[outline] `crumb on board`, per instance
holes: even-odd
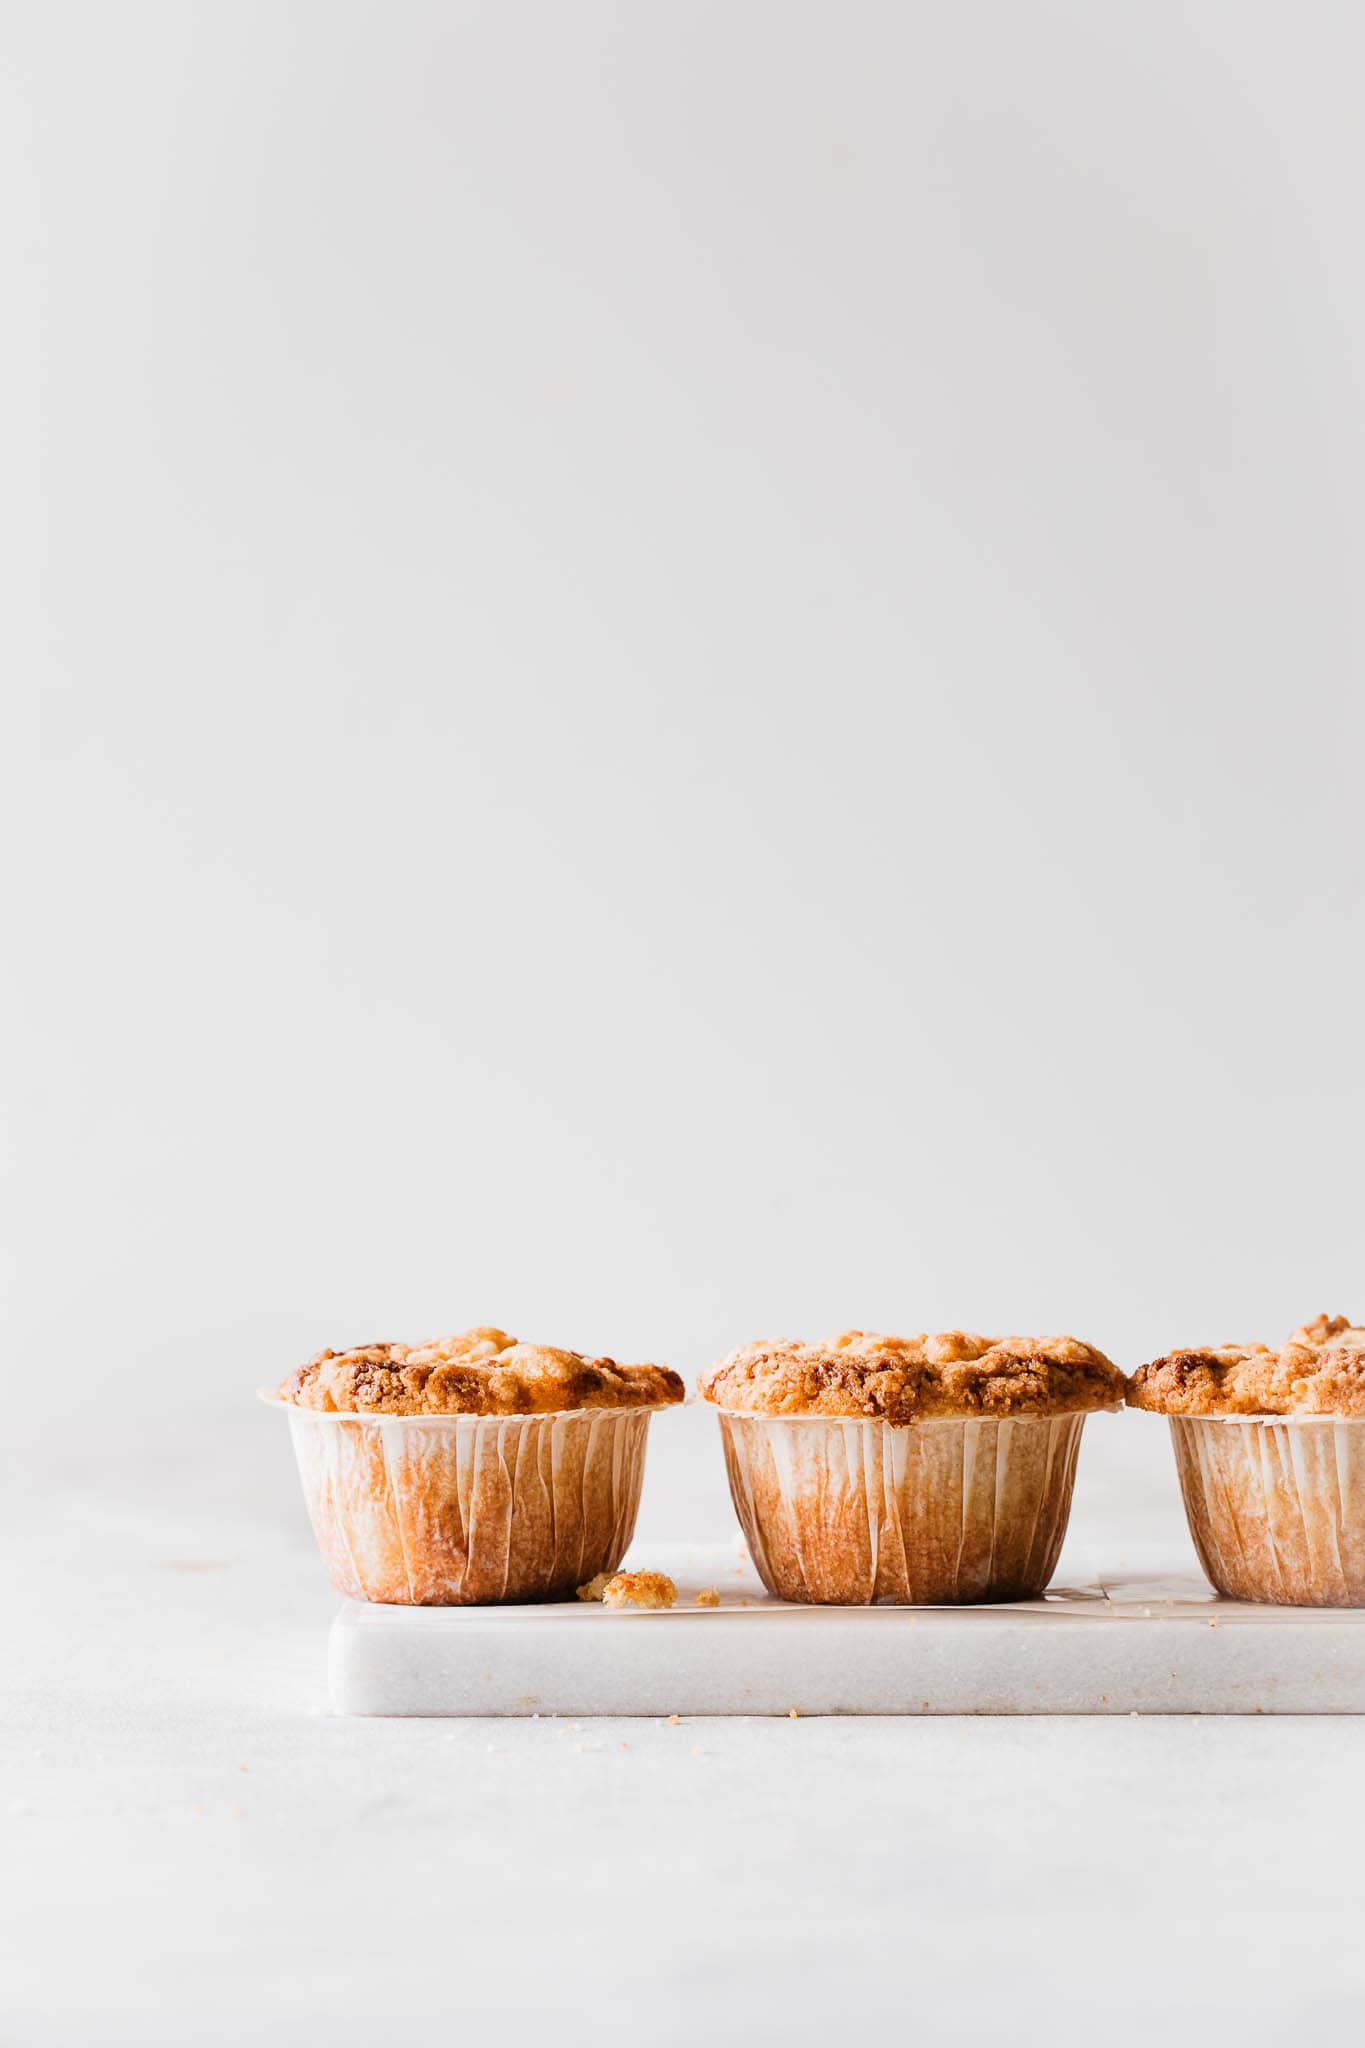
[[[672,1713],[667,1718],[669,1725],[679,1725],[680,1718],[678,1714]]]
[[[590,1580],[577,1588],[577,1598],[582,1601],[589,1602],[601,1601],[613,1575],[605,1571],[597,1574]]]
[[[799,1717],[799,1712],[797,1708],[793,1707],[788,1710],[788,1718],[795,1720]]]
[[[699,1590],[695,1596],[695,1604],[702,1607],[715,1607],[719,1605],[720,1598],[717,1588],[707,1586]]]
[[[615,1608],[630,1606],[649,1609],[671,1609],[676,1601],[676,1586],[666,1574],[650,1571],[617,1573],[605,1587],[601,1597],[606,1607]]]

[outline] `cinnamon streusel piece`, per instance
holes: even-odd
[[[612,1608],[633,1607],[661,1610],[673,1608],[676,1601],[676,1586],[668,1575],[655,1571],[617,1573],[609,1582],[602,1593],[603,1604]]]

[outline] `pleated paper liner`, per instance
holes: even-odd
[[[1029,1599],[1043,1591],[1054,1570],[1068,1520],[1084,1413],[1040,1417],[936,1419],[895,1425],[877,1420],[749,1415],[718,1410],[732,1497],[758,1571],[767,1589],[783,1600],[827,1604],[948,1604]]]
[[[1241,1600],[1287,1605],[1365,1607],[1365,1418],[1287,1416],[1243,1418],[1170,1416],[1170,1427],[1190,1531],[1204,1569],[1218,1591]]]
[[[413,1605],[460,1605],[566,1599],[596,1574],[617,1569],[631,1541],[639,1503],[651,1408],[590,1409],[530,1415],[363,1415],[314,1410],[272,1400],[287,1412],[308,1511],[331,1582],[342,1593],[367,1601]]]

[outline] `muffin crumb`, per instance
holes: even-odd
[[[676,1601],[676,1586],[667,1574],[651,1571],[617,1573],[610,1579],[601,1595],[604,1605],[617,1609],[630,1606],[646,1609],[671,1609]]]
[[[613,1576],[610,1572],[603,1571],[594,1576],[591,1580],[577,1588],[576,1596],[581,1602],[599,1602],[603,1599],[605,1591]]]
[[[721,1598],[716,1588],[708,1586],[699,1590],[695,1596],[695,1604],[701,1607],[710,1608],[718,1607]]]

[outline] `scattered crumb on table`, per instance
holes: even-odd
[[[576,1596],[580,1601],[593,1602],[602,1600],[607,1586],[611,1581],[613,1575],[605,1571],[599,1573],[586,1583],[578,1587]]]
[[[708,1586],[699,1590],[695,1597],[695,1604],[702,1607],[718,1607],[720,1598],[717,1588]]]
[[[619,1608],[630,1606],[649,1609],[668,1609],[673,1607],[677,1598],[675,1584],[666,1574],[649,1571],[616,1574],[605,1587],[601,1597],[606,1607]]]

